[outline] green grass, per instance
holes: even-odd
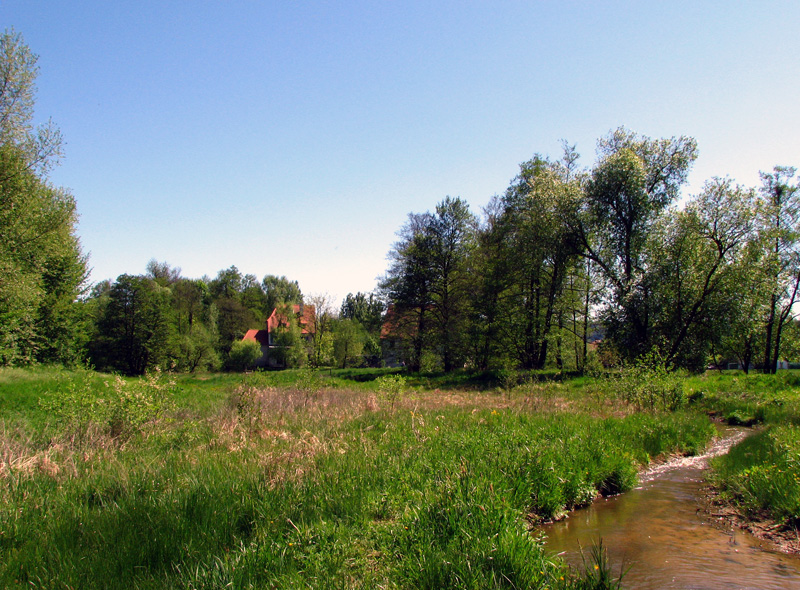
[[[800,371],[782,371],[775,375],[748,374],[727,371],[723,373],[710,372],[703,376],[690,379],[685,384],[690,399],[695,399],[696,406],[732,425],[756,426],[762,429],[736,446],[726,455],[712,460],[712,481],[720,493],[720,498],[735,506],[752,518],[771,518],[795,528],[800,524]]]
[[[800,428],[793,425],[771,426],[771,427],[750,437],[732,449],[727,455],[714,459],[714,481],[722,492],[723,498],[739,506],[752,517],[769,517],[796,528],[800,523]]]
[[[597,495],[617,493],[635,485],[637,469],[655,457],[676,452],[693,453],[703,448],[715,431],[703,412],[638,413],[616,398],[606,382],[582,380],[547,383],[536,379],[478,392],[472,383],[459,390],[428,389],[409,378],[408,387],[391,405],[380,393],[378,378],[393,371],[273,372],[245,375],[162,376],[160,380],[125,380],[124,386],[111,377],[46,370],[0,373],[0,393],[13,391],[16,407],[0,433],[0,586],[62,588],[476,588],[604,588],[546,555],[530,526],[591,502]],[[92,420],[75,420],[72,403],[85,404]],[[39,400],[67,399],[45,413]]]

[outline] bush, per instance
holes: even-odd
[[[226,364],[226,369],[230,371],[243,371],[255,368],[257,361],[261,358],[262,354],[261,347],[259,343],[252,341],[238,341],[233,343]]]
[[[404,377],[394,374],[396,375],[386,375],[381,377],[376,380],[377,387],[379,392],[384,399],[390,403],[390,409],[393,410],[395,402],[403,395],[406,389],[406,381]]]
[[[685,405],[687,400],[683,387],[681,376],[673,371],[669,371],[658,349],[654,349],[637,359],[634,365],[623,368],[620,373],[618,386],[620,395],[626,403],[633,405],[639,410],[653,411],[658,409],[662,410],[673,411]]]

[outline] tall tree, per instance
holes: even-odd
[[[578,239],[570,225],[563,223],[564,219],[574,216],[580,197],[579,184],[568,179],[559,163],[552,163],[539,155],[520,166],[520,172],[506,192],[502,200],[503,212],[499,226],[504,234],[504,247],[500,254],[504,260],[514,259],[514,263],[507,267],[507,283],[504,293],[504,325],[521,366],[528,369],[542,369],[545,365],[551,331],[568,271],[578,255]]]
[[[35,128],[32,123],[35,98],[36,58],[19,35],[11,31],[0,35],[0,365],[38,360],[52,362],[73,362],[82,358],[85,332],[77,297],[82,294],[87,275],[86,261],[75,233],[77,218],[74,198],[66,190],[52,186],[47,179],[47,171],[56,163],[61,152],[60,133],[51,123]]]
[[[441,356],[444,371],[449,372],[463,363],[465,356],[465,340],[467,328],[469,296],[471,288],[471,274],[469,270],[469,259],[475,243],[477,221],[464,200],[447,196],[437,207],[429,229],[432,245],[431,255],[432,275],[431,290],[433,303],[432,310],[438,351]]]
[[[762,186],[761,192],[765,202],[762,231],[769,241],[768,265],[771,284],[765,328],[765,341],[763,361],[765,372],[775,373],[780,356],[781,337],[784,326],[793,316],[794,305],[798,298],[798,290],[800,286],[800,183],[791,184],[796,172],[796,168],[776,166],[771,173],[761,173]]]
[[[382,319],[382,315],[385,310],[384,302],[374,293],[365,293],[359,292],[355,294],[348,293],[342,303],[340,314],[340,319],[350,319],[355,321],[362,325],[369,333],[376,334],[380,331]]]
[[[403,334],[410,342],[405,360],[412,371],[419,371],[422,364],[423,353],[429,340],[430,313],[433,302],[433,287],[434,273],[431,261],[433,246],[433,241],[429,227],[432,223],[432,215],[428,212],[423,214],[410,213],[407,222],[398,233],[400,240],[394,244],[389,254],[390,267],[380,286],[391,306],[387,313],[391,330]]]
[[[621,128],[598,142],[599,161],[592,171],[586,190],[587,201],[579,227],[583,253],[598,266],[611,288],[607,303],[607,320],[609,334],[620,350],[634,357],[644,352],[650,345],[651,287],[645,255],[645,245],[649,232],[661,213],[678,198],[680,190],[697,155],[696,141],[691,138],[652,139]]]
[[[120,275],[108,293],[108,299],[99,322],[99,336],[95,342],[94,362],[99,366],[120,371],[129,375],[140,375],[152,367],[162,365],[168,360],[170,352],[172,322],[170,304],[170,291],[149,278],[141,276]]]
[[[754,191],[735,185],[728,179],[716,178],[706,183],[701,194],[691,200],[682,211],[673,211],[664,216],[652,227],[648,242],[649,271],[652,276],[652,324],[653,339],[661,342],[667,364],[698,370],[705,368],[713,331],[710,325],[715,321],[726,321],[712,316],[716,299],[725,296],[725,290],[736,288],[748,244],[753,237],[753,208],[755,200]]]
[[[333,340],[332,329],[335,318],[335,313],[332,307],[330,295],[324,294],[316,294],[309,297],[304,307],[301,307],[302,315],[308,322],[307,328],[310,338],[309,360],[311,365],[315,367],[326,365],[333,359]]]
[[[264,313],[267,318],[278,307],[288,304],[293,305],[303,303],[303,295],[297,281],[291,281],[284,276],[266,275],[262,281],[262,288],[265,295],[264,308]]]

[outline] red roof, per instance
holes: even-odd
[[[397,309],[394,305],[389,305],[382,322],[380,337],[382,339],[403,339],[412,337],[417,333],[418,311],[409,309],[401,311]]]
[[[263,330],[249,329],[243,338],[243,341],[253,341],[258,343],[263,346],[268,345],[269,334],[267,330]]]
[[[302,334],[307,334],[313,331],[314,325],[315,308],[311,305],[292,305],[292,310],[298,318]],[[287,324],[287,319],[276,307],[267,321],[267,326],[266,333],[272,333],[278,326]]]

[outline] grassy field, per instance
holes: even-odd
[[[625,378],[550,380],[515,374],[397,376],[387,370],[255,373],[250,375],[152,376],[136,380],[92,373],[42,368],[0,370],[0,586],[23,588],[614,588],[599,554],[588,558],[586,572],[573,572],[544,551],[532,527],[592,501],[597,495],[621,492],[635,484],[637,471],[655,457],[700,451],[715,433],[708,412],[730,420],[770,422],[784,445],[798,415],[794,384],[785,379],[705,376],[682,381],[678,398],[674,381],[655,391],[651,381]]]

